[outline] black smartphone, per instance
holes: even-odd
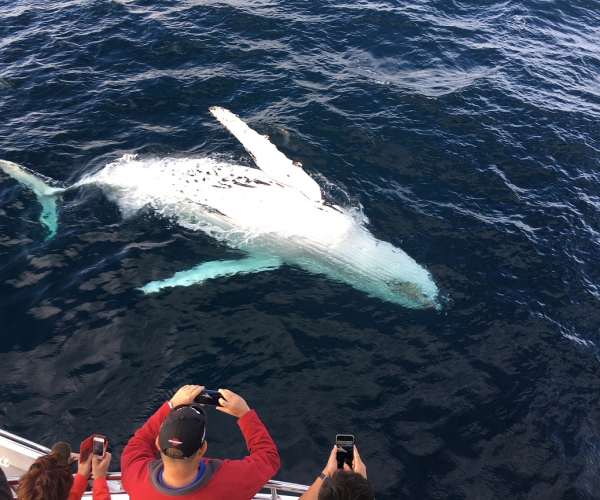
[[[195,402],[200,404],[216,406],[223,406],[219,402],[220,397],[221,398],[225,399],[221,393],[215,390],[208,390],[204,389],[206,390],[201,391],[199,395],[194,399]]]
[[[337,449],[336,456],[338,469],[342,469],[345,462],[352,469],[353,456],[354,452],[354,435],[341,435],[337,434],[336,437],[336,443]]]

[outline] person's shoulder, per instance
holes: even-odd
[[[122,467],[121,477],[123,482],[127,483],[128,487],[131,487],[131,483],[139,484],[150,480],[150,477],[154,471],[159,471],[163,466],[162,460],[157,460],[156,458],[140,457],[139,458],[130,460],[126,467]]]
[[[125,480],[124,489],[129,495],[130,500],[151,500],[155,498],[164,498],[163,494],[157,491],[153,484],[158,481],[158,476],[163,467],[163,461],[154,459],[145,461],[138,467],[128,473],[126,478],[122,474],[122,480]]]

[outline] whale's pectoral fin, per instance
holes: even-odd
[[[250,154],[259,168],[272,179],[281,184],[294,188],[302,193],[308,198],[316,203],[322,201],[322,195],[320,187],[302,168],[301,164],[293,162],[277,149],[275,145],[270,142],[267,137],[259,134],[251,128],[237,116],[224,108],[215,106],[210,108],[212,115],[236,137]]]
[[[40,222],[48,228],[50,232],[46,239],[48,239],[55,235],[57,228],[57,202],[60,198],[62,193],[66,190],[65,186],[54,180],[32,171],[26,168],[11,162],[0,160],[0,169],[16,180],[23,184],[33,191],[42,207],[42,212],[40,218]]]
[[[265,258],[253,257],[240,260],[230,260],[214,261],[201,264],[189,270],[178,272],[171,278],[160,281],[153,281],[138,289],[146,293],[158,292],[161,288],[180,286],[187,286],[195,284],[201,284],[204,280],[237,274],[246,274],[276,269],[284,263],[280,260],[272,257]]]

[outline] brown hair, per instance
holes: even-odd
[[[39,458],[32,464],[27,473],[20,477],[17,488],[18,500],[67,500],[74,481],[70,468],[66,461],[54,454],[44,456]]]
[[[71,447],[68,443],[62,442],[56,442],[52,447],[50,454],[54,454],[61,457],[69,463],[70,463]]]
[[[374,494],[370,483],[361,475],[352,471],[338,470],[329,478],[325,479],[318,493],[318,500],[374,500]]]

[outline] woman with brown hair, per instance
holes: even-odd
[[[91,454],[86,461],[78,464],[78,473],[73,477],[67,460],[55,453],[38,458],[31,466],[29,470],[19,479],[17,491],[19,500],[80,500],[88,484],[88,480],[92,471],[94,475],[93,500],[110,500],[110,494],[106,480],[107,472],[111,458],[111,454],[107,452],[103,461]]]
[[[19,500],[67,500],[74,481],[69,465],[66,460],[55,454],[40,457],[34,462],[26,473],[19,479],[17,491]]]

